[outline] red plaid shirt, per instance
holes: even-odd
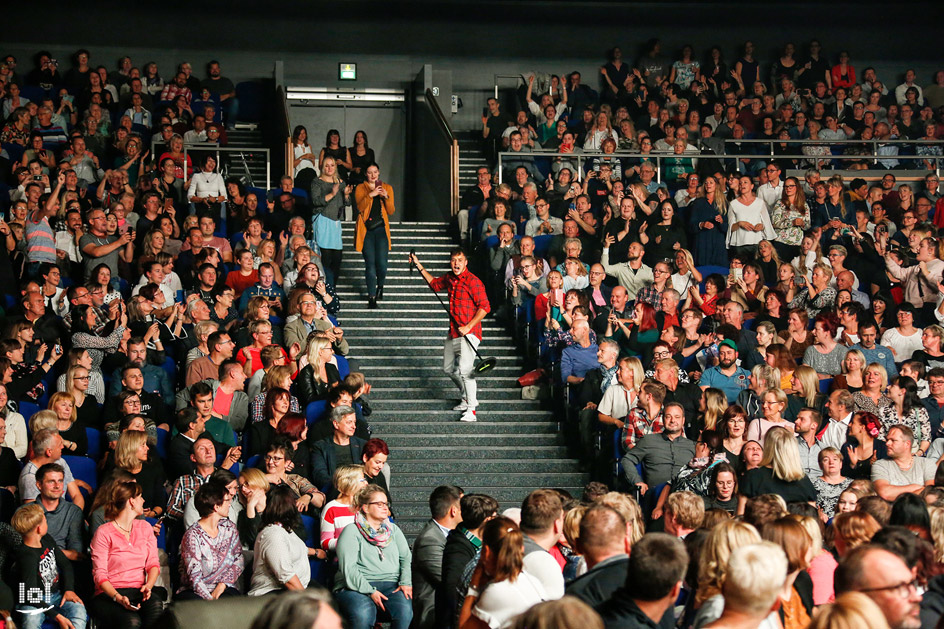
[[[490,307],[484,285],[482,281],[466,269],[458,276],[451,272],[438,278],[433,279],[431,286],[436,292],[447,290],[449,297],[449,309],[454,319],[461,326],[467,325],[472,320],[479,309],[490,312]],[[457,326],[451,320],[450,325],[450,338],[456,338],[460,336]],[[482,331],[481,324],[477,324],[470,332],[478,338],[482,339]]]
[[[636,444],[638,440],[647,435],[661,433],[664,428],[663,417],[661,407],[659,414],[650,422],[647,411],[639,406],[631,410],[626,417],[624,426],[622,430],[622,436],[623,446],[625,450],[632,449]]]

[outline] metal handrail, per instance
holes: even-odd
[[[425,92],[425,101],[442,134],[449,145],[450,153],[450,216],[458,215],[460,198],[459,187],[459,148],[458,141],[440,107],[437,99],[431,89],[427,88]]]
[[[519,81],[523,81],[524,80],[521,74],[493,74],[494,82],[494,97],[497,101],[499,94],[499,90],[498,79],[514,79],[516,82],[516,88]]]
[[[277,100],[281,105],[280,111],[282,115],[279,118],[282,134],[285,139],[285,171],[284,175],[290,176],[294,176],[294,148],[291,136],[290,112],[287,102],[285,87],[279,86],[276,91]],[[268,180],[268,161],[267,163],[267,182]]]
[[[438,127],[445,137],[448,142],[452,142],[456,140],[451,128],[440,107],[437,99],[431,89],[427,88],[425,94],[425,100],[431,111]]]
[[[583,164],[604,155],[613,155],[622,158],[642,158],[654,163],[656,167],[656,182],[661,183],[663,160],[678,157],[693,159],[739,160],[765,157],[765,155],[752,155],[723,153],[717,154],[684,153],[680,156],[670,153],[659,153],[617,152],[609,154],[597,152],[565,153],[541,150],[534,150],[526,153],[519,153],[508,151],[499,151],[497,167],[499,185],[503,182],[504,169],[502,163],[505,156],[512,157],[517,161],[529,157],[540,157],[563,158],[567,161],[575,161],[577,165],[577,181],[583,181]],[[941,174],[941,164],[944,156],[886,155],[860,154],[847,154],[832,156],[816,156],[801,154],[784,154],[775,156],[779,159],[803,159],[815,162],[818,169],[821,163],[835,160],[868,159],[876,161],[880,159],[911,160],[934,160],[936,173]],[[820,143],[806,143],[821,146]]]
[[[211,145],[197,144],[185,144],[183,149],[185,165],[187,160],[188,149],[200,149],[199,152],[204,153],[208,149],[215,152],[217,164],[220,165],[220,153],[242,153],[251,151],[254,152],[264,152],[266,157],[266,184],[265,189],[270,191],[271,187],[270,164],[271,164],[270,155],[270,149],[264,147],[260,148],[247,149],[243,147],[224,147]]]

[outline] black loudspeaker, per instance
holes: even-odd
[[[197,600],[175,602],[164,611],[158,626],[168,629],[249,629],[258,614],[275,595],[271,594],[266,596],[255,596],[227,597],[213,601]]]

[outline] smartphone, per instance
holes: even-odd
[[[63,353],[62,352],[62,346],[58,343],[54,345],[54,353],[59,354]]]
[[[734,268],[736,269],[732,269],[732,275],[733,273],[735,279],[740,281],[743,277],[743,269],[741,268]]]
[[[556,289],[554,292],[555,299],[558,304],[563,304],[564,295],[564,291],[561,289]]]

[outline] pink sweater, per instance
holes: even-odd
[[[833,602],[835,599],[834,588],[834,572],[838,565],[835,559],[829,552],[822,552],[812,560],[807,571],[810,575],[813,585],[813,603],[817,606],[824,604]]]
[[[132,526],[130,542],[113,522],[107,522],[98,528],[91,543],[91,551],[96,595],[102,592],[100,584],[106,580],[115,588],[139,588],[146,582],[148,569],[159,566],[157,543],[151,524],[142,519],[135,519]]]

